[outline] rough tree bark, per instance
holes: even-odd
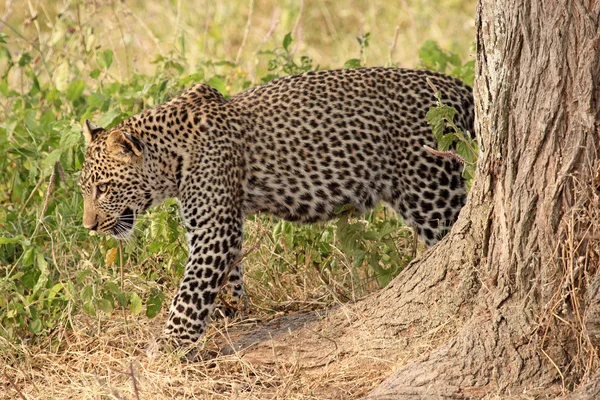
[[[365,398],[369,399],[478,398],[496,394],[562,394],[581,387],[573,399],[595,398],[600,386],[600,376],[589,378],[597,368],[600,337],[600,279],[598,273],[600,242],[600,162],[600,0],[480,0],[477,10],[477,128],[483,150],[476,179],[466,206],[450,234],[381,292],[341,311],[334,310],[321,321],[288,335],[273,335],[273,339],[253,347],[244,356],[258,360],[272,354],[293,356],[307,367],[344,365],[337,370],[351,371],[351,359],[384,359],[386,363],[372,364],[392,374]],[[252,333],[239,342],[240,347],[261,341]],[[429,348],[419,351],[424,335],[431,338]]]
[[[482,138],[483,158],[463,219],[474,214],[479,216],[489,204],[489,221],[481,236],[482,225],[474,224],[465,235],[475,237],[473,251],[463,251],[464,268],[473,269],[480,286],[472,304],[471,316],[456,336],[446,345],[398,371],[371,394],[370,399],[410,397],[427,394],[456,398],[548,388],[559,383],[564,391],[578,384],[585,367],[581,352],[594,359],[596,349],[586,347],[581,337],[582,326],[580,322],[586,306],[580,297],[586,287],[584,279],[596,276],[598,242],[590,243],[590,228],[599,226],[589,208],[595,195],[594,174],[600,148],[600,2],[591,1],[499,0],[481,0],[477,12],[478,37],[476,96],[478,100],[478,132]],[[457,249],[449,246],[456,233],[434,252],[456,254]],[[424,262],[419,268],[429,268]]]

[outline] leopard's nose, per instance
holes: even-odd
[[[83,224],[85,228],[90,229],[88,230],[96,231],[98,227],[98,222],[96,219],[93,224],[85,223]]]

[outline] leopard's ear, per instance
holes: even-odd
[[[102,132],[103,130],[104,129],[93,124],[88,120],[86,119],[82,130],[85,140],[86,146],[87,146],[91,143],[98,133]]]
[[[107,152],[120,159],[127,162],[134,162],[143,160],[144,145],[143,142],[134,136],[119,130],[111,131],[107,138]]]

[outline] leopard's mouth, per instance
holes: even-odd
[[[134,210],[128,207],[123,211],[123,212],[117,219],[115,225],[111,229],[111,235],[117,239],[128,239],[131,235],[133,228],[136,214]]]

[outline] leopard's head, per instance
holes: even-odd
[[[84,199],[83,225],[88,229],[111,235],[118,239],[126,239],[131,236],[136,216],[148,208],[148,186],[145,180],[144,168],[146,155],[145,145],[141,140],[119,128],[105,130],[92,124],[86,120],[82,130],[86,141],[85,161],[81,173],[79,182]]]

